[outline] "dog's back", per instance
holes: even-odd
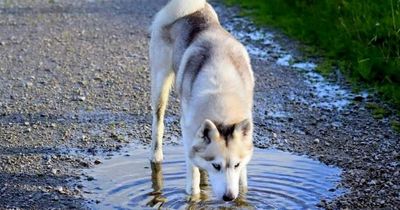
[[[165,10],[175,11],[179,10],[181,15],[176,15],[169,19],[164,15],[157,15],[152,27],[153,32],[152,35],[158,36],[162,44],[170,47],[169,55],[171,60],[170,64],[176,76],[176,89],[181,98],[187,104],[183,104],[183,112],[188,111],[186,107],[205,110],[190,120],[195,124],[193,120],[198,119],[199,122],[208,117],[217,120],[231,123],[240,118],[251,118],[252,94],[254,83],[252,72],[248,55],[244,47],[226,31],[220,25],[217,15],[210,5],[202,1],[191,1],[173,0],[158,14],[170,14]],[[182,9],[171,8],[174,5]]]

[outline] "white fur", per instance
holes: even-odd
[[[195,12],[204,7],[206,3],[206,0],[171,0],[164,8],[157,13],[151,27],[152,32],[156,31],[160,29],[164,26],[168,25],[172,23],[176,20],[187,15]]]
[[[254,79],[248,54],[244,47],[222,29],[216,29],[216,31],[206,31],[197,39],[200,41],[205,40],[213,44],[213,56],[202,68],[192,85],[189,80],[184,80],[184,70],[190,56],[197,54],[201,48],[194,42],[184,52],[176,72],[172,68],[172,62],[173,48],[172,44],[165,40],[165,26],[172,24],[178,19],[206,7],[209,13],[208,17],[213,18],[218,23],[218,18],[211,6],[204,0],[171,0],[166,6],[157,13],[151,27],[150,56],[151,80],[151,100],[153,112],[152,133],[152,146],[150,158],[154,163],[163,161],[162,142],[164,130],[164,116],[170,89],[174,80],[177,87],[182,87],[186,90],[191,89],[190,97],[184,94],[180,97],[182,110],[181,127],[186,159],[186,193],[193,194],[200,194],[200,176],[199,167],[208,172],[214,193],[219,198],[229,194],[236,198],[239,192],[239,181],[245,189],[247,185],[247,174],[246,165],[250,161],[252,149],[251,148],[245,158],[240,159],[237,150],[252,145],[252,126],[248,135],[242,137],[236,134],[233,152],[223,146],[217,146],[221,153],[216,149],[214,162],[206,161],[200,157],[190,157],[191,148],[203,142],[201,127],[207,119],[214,120],[228,124],[237,124],[245,119],[252,123],[252,115]],[[226,55],[225,46],[234,47],[233,51],[241,56],[243,63],[249,71],[241,72],[236,69],[230,57]],[[227,156],[231,161],[230,166],[240,162],[240,168],[225,168],[218,172],[213,168],[212,163],[226,165]],[[225,156],[221,155],[223,149]]]
[[[225,168],[227,169],[222,168],[220,171],[216,171],[210,164],[210,163],[200,158],[196,158],[193,160],[195,164],[204,169],[208,171],[209,177],[213,191],[217,198],[222,198],[226,194],[230,193],[232,195],[236,198],[238,196],[240,187],[239,186],[239,182],[243,191],[247,191],[247,165],[251,158],[251,155],[242,160],[236,159],[231,160],[234,163],[239,163],[240,161],[240,166],[237,168]],[[223,165],[227,164],[224,159],[219,158],[211,162]]]

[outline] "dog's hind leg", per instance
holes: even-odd
[[[151,82],[151,92],[152,114],[153,118],[152,125],[152,138],[150,160],[153,162],[160,162],[163,160],[162,143],[163,136],[164,132],[164,119],[165,111],[167,106],[169,94],[174,78],[174,72],[172,68],[171,53],[169,46],[165,45],[161,40],[159,43],[152,38],[150,49]]]

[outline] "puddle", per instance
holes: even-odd
[[[214,198],[206,179],[202,179],[202,192],[199,198],[191,198],[185,194],[185,166],[182,147],[165,147],[165,162],[161,165],[152,165],[148,160],[148,149],[132,149],[124,155],[114,157],[108,160],[104,160],[102,164],[85,172],[95,180],[83,183],[86,198],[90,200],[89,207],[95,209],[141,209],[146,208],[187,209],[211,209],[215,208],[252,209],[267,209],[271,208],[282,209],[304,209],[315,208],[321,199],[329,200],[343,193],[341,189],[336,190],[336,186],[339,182],[341,170],[310,159],[304,156],[299,156],[273,149],[264,150],[256,149],[253,158],[248,167],[249,189],[247,193],[242,192],[235,202],[225,203]]]

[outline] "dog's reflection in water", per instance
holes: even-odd
[[[150,162],[151,166],[152,174],[151,172],[152,187],[153,191],[149,194],[152,198],[147,204],[147,206],[152,207],[154,207],[159,204],[159,208],[160,207],[168,200],[162,195],[163,181],[162,167],[161,163],[156,163]]]
[[[152,174],[151,172],[152,187],[153,191],[148,195],[152,198],[146,205],[153,208],[157,206],[160,208],[169,200],[164,196],[162,191],[164,186],[163,176],[162,169],[162,164],[158,163],[154,163],[150,162],[151,166]],[[187,196],[186,201],[186,209],[208,209],[209,205],[213,205],[219,204],[214,202],[206,202],[211,201],[210,194],[212,193],[210,187],[208,183],[208,176],[206,171],[200,170],[201,176],[200,184],[201,192],[200,194],[191,196]],[[242,189],[239,194],[238,198],[233,201],[231,207],[224,207],[221,209],[249,208],[253,208],[246,200],[246,191]]]

